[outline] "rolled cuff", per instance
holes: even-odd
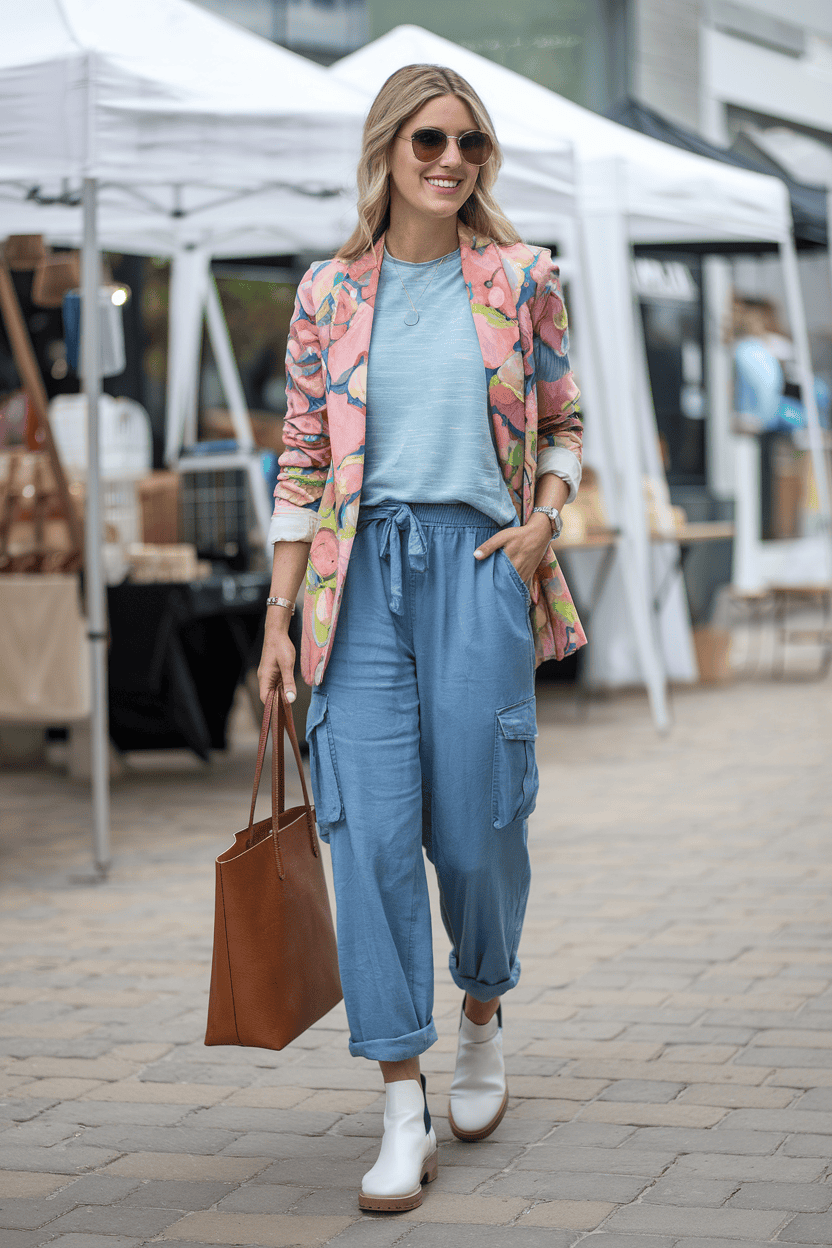
[[[308,508],[300,507],[281,502],[271,520],[268,535],[269,543],[302,541],[311,542],[314,538],[318,529],[319,519],[316,511]]]
[[[488,1001],[509,991],[516,986],[520,976],[521,966],[519,959],[515,958],[508,977],[497,983],[484,984],[479,981],[462,975],[458,968],[453,949],[449,955],[449,969],[454,983],[462,990],[470,995],[475,999],[483,1002]]]
[[[424,1052],[436,1042],[437,1034],[432,1017],[427,1026],[416,1031],[397,1038],[360,1041],[349,1040],[349,1050],[352,1056],[358,1056],[377,1061],[400,1061],[417,1056]]]
[[[567,483],[570,491],[566,502],[571,503],[576,498],[582,475],[581,462],[573,452],[564,447],[547,447],[540,448],[538,455],[536,475],[538,479],[544,474],[549,473],[556,475]]]

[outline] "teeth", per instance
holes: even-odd
[[[428,178],[427,181],[432,185],[453,188],[460,184],[458,181],[446,180],[434,178]]]

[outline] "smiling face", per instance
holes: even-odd
[[[390,205],[391,223],[417,219],[443,220],[455,216],[474,190],[480,167],[466,162],[460,153],[456,142],[451,139],[442,155],[430,164],[422,164],[415,157],[409,138],[416,130],[425,127],[440,129],[450,136],[457,136],[479,128],[467,104],[454,95],[446,95],[432,99],[402,124],[390,150]]]

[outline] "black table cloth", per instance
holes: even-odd
[[[188,747],[206,761],[211,749],[225,749],[227,723],[237,686],[258,660],[270,577],[267,573],[235,573],[187,583],[127,583],[107,588],[111,641],[109,653],[109,694],[110,736],[115,746],[122,751]]]

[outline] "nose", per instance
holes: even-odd
[[[454,168],[458,168],[464,161],[456,136],[448,136],[448,142],[444,152],[440,159],[440,163],[443,167]]]

